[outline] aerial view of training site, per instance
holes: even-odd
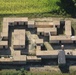
[[[0,0],[0,75],[76,75],[76,0]]]

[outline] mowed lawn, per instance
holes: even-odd
[[[0,14],[20,14],[24,13],[22,14],[27,13],[42,13],[51,12],[55,10],[58,10],[59,9],[59,5],[58,7],[57,2],[60,0],[0,0]]]

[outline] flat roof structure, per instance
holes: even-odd
[[[70,36],[72,35],[71,31],[72,33],[71,28],[71,22],[72,21],[68,20],[66,21],[65,22],[65,35],[69,35],[67,36],[71,35]]]
[[[34,28],[35,26],[35,22],[33,21],[28,21],[28,28]]]
[[[9,29],[9,23],[14,22],[20,22],[18,21],[22,22],[20,21],[24,22],[28,22],[28,18],[23,18],[25,17],[19,18],[20,17],[16,18],[10,18],[12,19],[8,18],[3,18],[3,24],[2,35],[5,34],[4,38],[5,37],[8,37],[8,29],[9,31],[8,27]]]
[[[46,22],[48,21],[36,21],[35,23],[35,27],[43,28],[52,27],[54,26],[53,22],[51,21]]]
[[[41,46],[36,46],[36,50],[39,51],[41,50]]]
[[[8,45],[8,41],[0,41],[0,46],[3,45],[9,46]]]
[[[8,41],[0,41],[0,49],[8,49]]]
[[[57,51],[53,50],[51,51],[47,50],[49,51],[36,51],[36,55],[39,56],[47,56],[58,55],[58,52],[60,51],[55,50]]]
[[[16,46],[14,45],[19,46],[24,46],[25,44],[25,30],[19,29],[18,30],[14,30],[14,38],[13,36],[14,41],[13,45]]]
[[[71,36],[71,40],[75,41],[76,40],[76,36]]]
[[[65,52],[66,51],[61,50],[63,51],[59,51],[58,56],[58,63],[59,65],[66,64]]]
[[[0,62],[12,62],[13,60],[13,58],[7,58],[1,57],[0,60]]]
[[[21,55],[21,52],[19,51],[14,51],[13,60],[14,61],[26,61],[26,55]]]
[[[20,21],[27,22],[28,20],[28,18],[26,17],[10,17],[12,18],[8,17],[7,18],[3,18],[3,24],[5,23],[12,22],[19,21],[22,22]]]
[[[37,61],[42,59],[40,58],[39,58],[36,56],[27,56],[27,60],[30,61],[34,60],[33,61],[37,60]]]
[[[50,38],[48,39],[53,40],[59,40],[57,41],[64,40],[71,40],[71,38],[72,37],[68,36],[64,35],[66,36],[62,35],[60,36],[50,36]]]
[[[8,33],[6,32],[1,32],[1,36],[2,38],[6,38],[8,41]]]
[[[56,26],[60,26],[60,21],[56,20],[54,20],[54,25]]]
[[[57,30],[54,26],[53,28],[37,28],[37,32],[41,32],[48,33],[53,32],[57,32]]]
[[[37,39],[35,40],[36,44],[43,44],[43,39]]]

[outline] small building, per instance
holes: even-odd
[[[0,63],[8,63],[6,64],[11,63],[12,63],[13,59],[12,57],[8,55],[3,55],[5,56],[1,56],[0,61]]]
[[[41,50],[41,46],[36,46],[36,50],[39,51]]]
[[[44,35],[44,29],[42,28],[37,28],[37,35]]]
[[[61,50],[63,51],[59,51],[58,56],[58,64],[61,65],[65,65],[66,63],[65,51]]]
[[[57,35],[57,30],[54,26],[53,28],[44,28],[44,36],[55,35]]]
[[[76,42],[76,36],[71,36],[71,39],[75,45]]]
[[[8,40],[8,32],[2,32],[1,34],[2,40]]]
[[[49,36],[49,42],[52,43],[73,43],[73,41],[72,41],[70,36],[65,36],[61,35],[63,36]]]
[[[59,40],[61,40],[56,38],[59,36],[51,36],[50,34],[49,39],[49,43],[59,43]]]
[[[51,50],[45,51],[38,51],[37,49],[36,54],[37,57],[46,58],[57,58],[58,57],[58,53],[59,51],[57,50],[53,50],[49,51]]]
[[[35,23],[34,21],[33,21],[28,21],[28,28],[35,28],[34,22]]]
[[[56,35],[57,34],[57,30],[54,26],[54,28],[37,28],[37,34],[40,35],[48,36],[51,35]]]
[[[50,27],[50,28],[54,27],[53,21],[36,21],[35,23],[35,27],[40,28],[46,28]]]
[[[0,49],[8,49],[8,41],[0,41]]]
[[[14,51],[13,58],[13,64],[26,64],[26,55],[21,55],[21,52],[19,51]]]
[[[4,22],[3,24],[2,33],[1,31],[1,35],[5,41],[6,40],[8,39],[8,34],[9,28],[8,23]]]
[[[18,29],[14,30],[14,35],[13,40],[14,40],[13,44],[13,48],[16,49],[24,49],[25,47],[25,40],[26,42],[25,35],[25,30],[21,29],[16,30]]]
[[[60,21],[55,20],[54,22],[54,26],[58,28],[60,28]]]
[[[43,44],[43,39],[36,39],[35,41],[36,45],[42,46]]]
[[[41,60],[41,58],[39,58],[36,56],[27,56],[26,59],[27,57],[27,62],[40,62]]]
[[[71,36],[72,34],[71,26],[71,22],[72,21],[69,20],[65,21],[65,35]]]
[[[28,18],[27,17],[25,18],[13,18],[14,25],[27,25],[28,23]]]

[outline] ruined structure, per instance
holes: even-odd
[[[70,20],[66,20],[63,22],[52,20],[53,21],[42,21],[32,20],[28,20],[28,18],[20,17],[18,18],[3,18],[3,24],[0,40],[0,62],[4,63],[21,64],[26,64],[28,62],[40,62],[41,60],[47,58],[45,59],[50,58],[50,59],[53,58],[58,58],[58,64],[65,64],[66,62],[66,58],[76,58],[76,50],[73,50],[69,48],[67,50],[64,45],[64,51],[62,51],[60,46],[63,44],[70,44],[68,43],[75,44],[76,42],[76,36],[72,36],[71,23],[71,21]],[[60,35],[57,31],[61,29],[63,31],[63,35]],[[53,49],[54,45],[56,46],[54,50],[54,47]],[[57,45],[59,48],[56,49]],[[51,44],[53,44],[53,48],[52,45]],[[64,54],[63,55],[63,56],[60,55]],[[45,45],[45,50],[44,48]],[[62,57],[64,58],[61,58]]]

